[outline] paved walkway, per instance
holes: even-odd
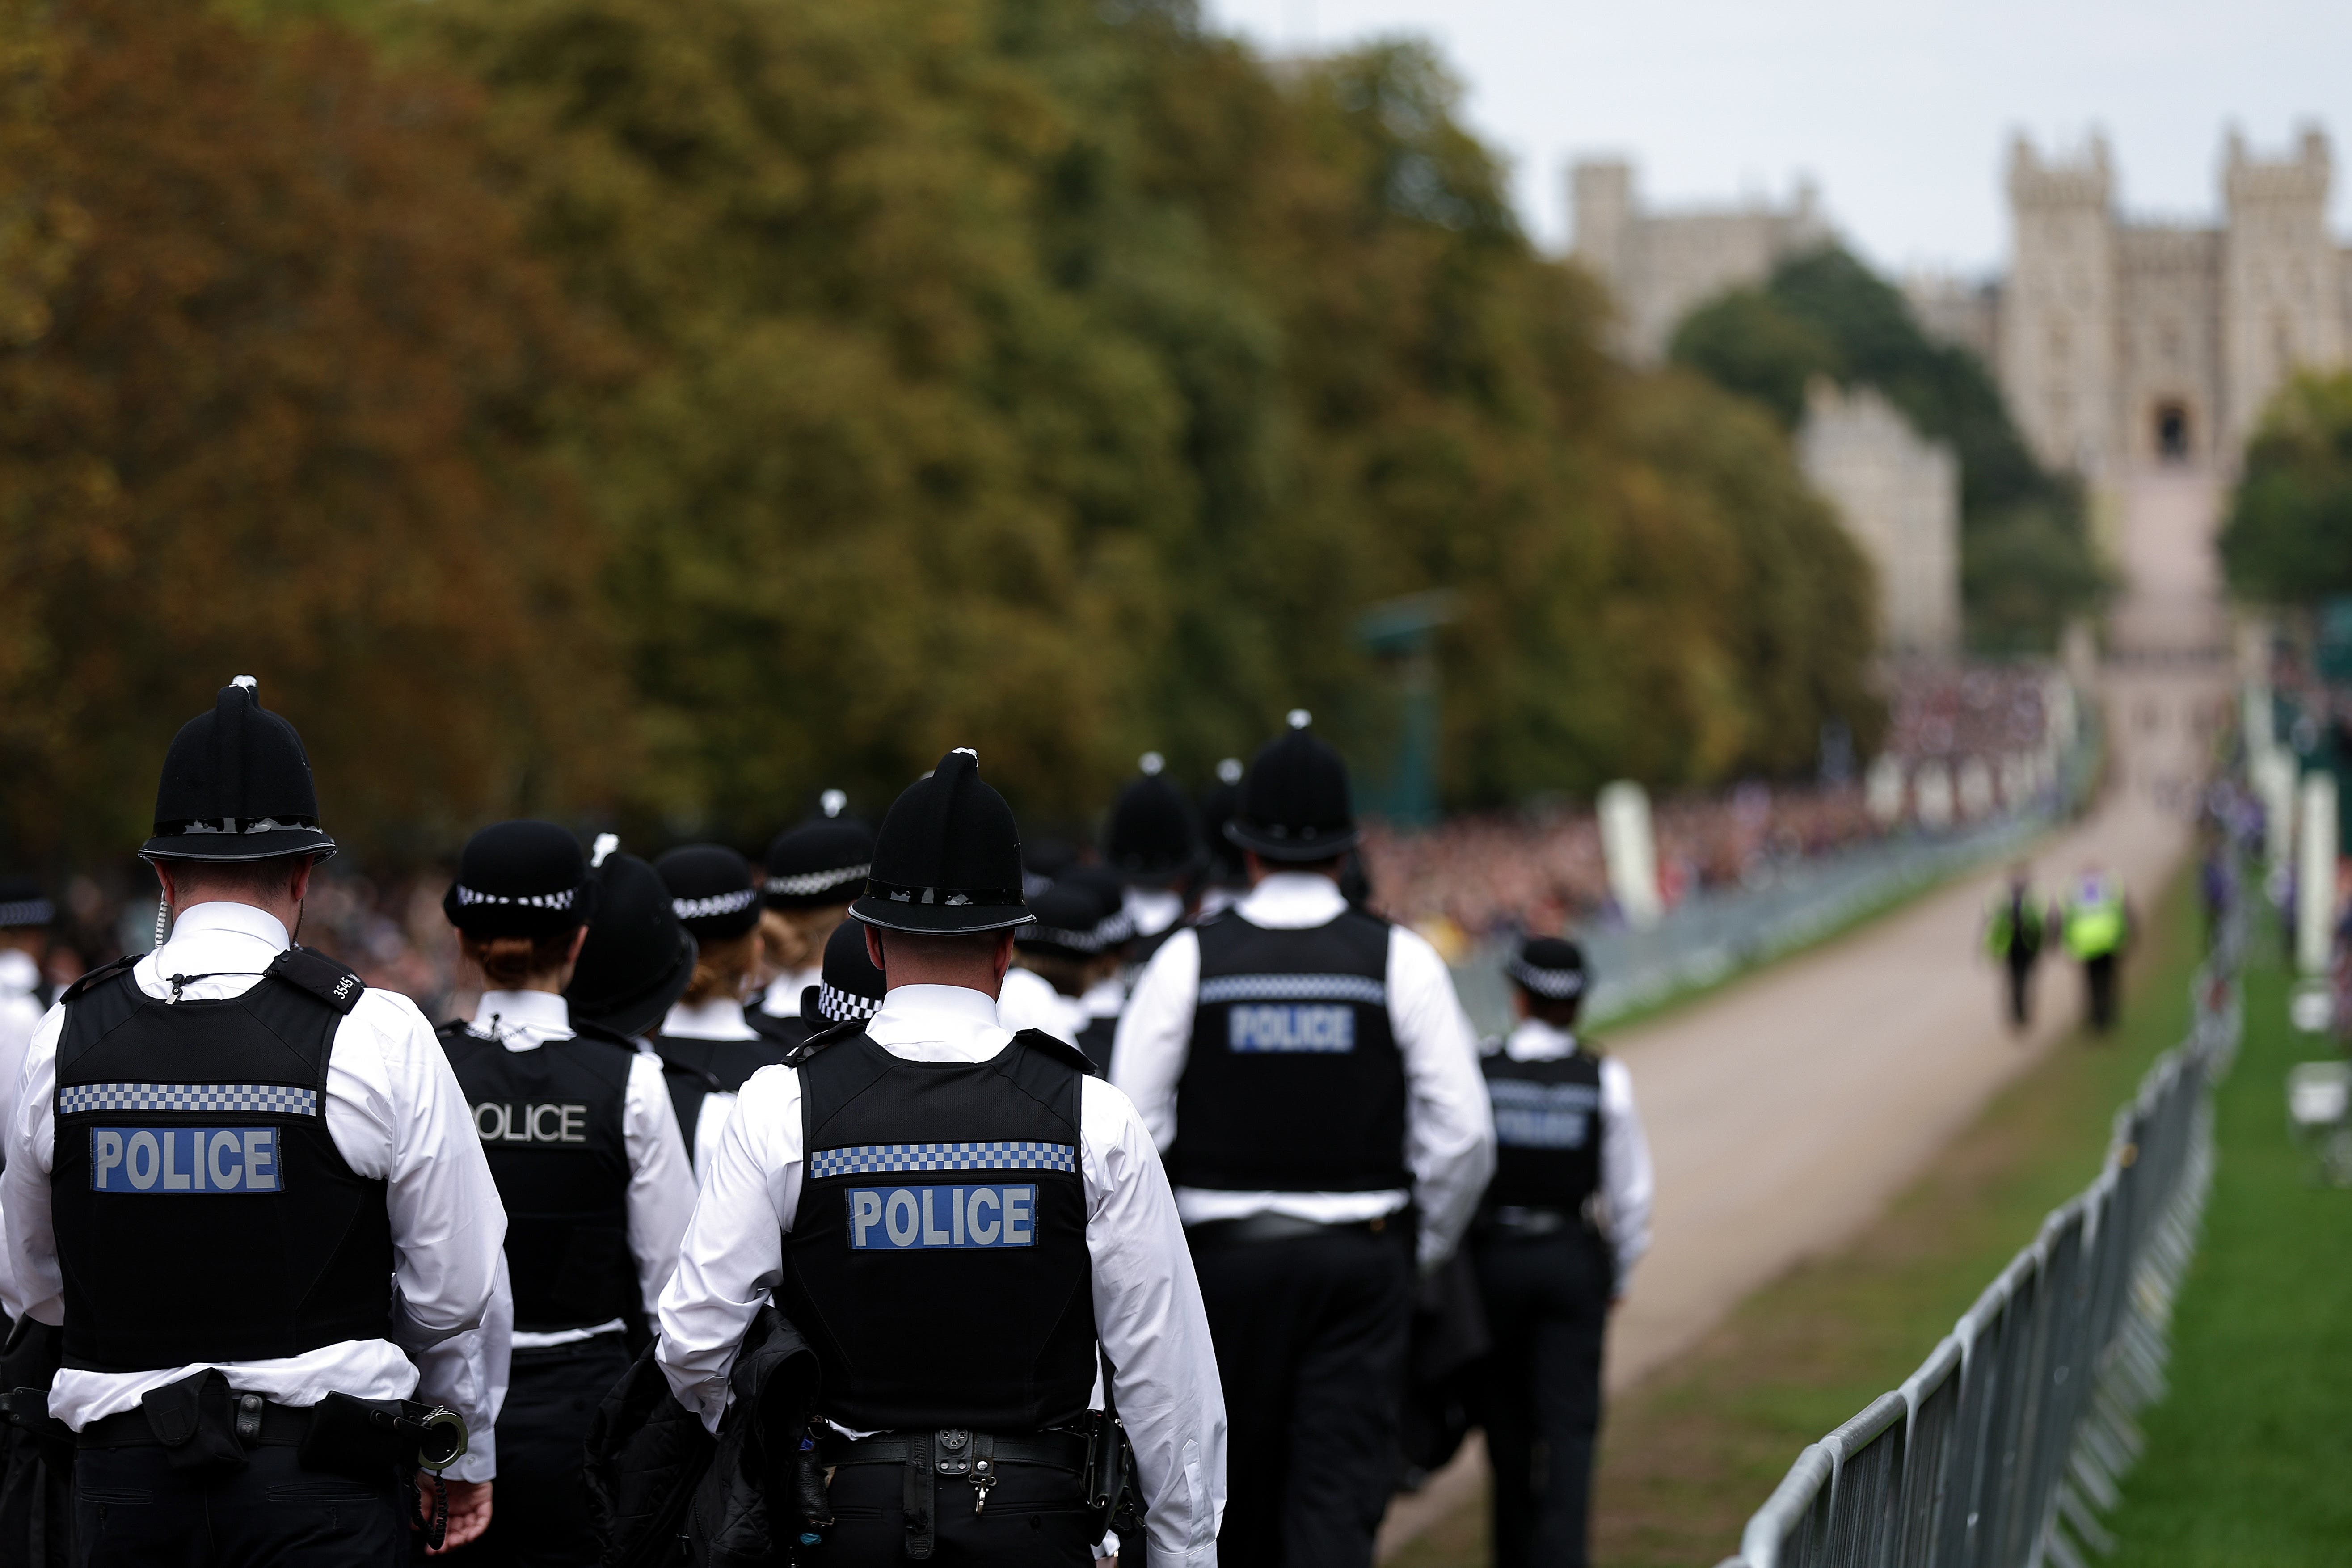
[[[2043,965],[2033,1029],[2013,1036],[2000,1015],[1999,974],[1980,956],[1980,922],[2005,874],[1990,867],[1824,947],[1772,967],[1662,1019],[1606,1039],[1630,1068],[1657,1166],[1656,1241],[1612,1329],[1607,1384],[1620,1391],[1688,1349],[1749,1292],[1802,1258],[1835,1248],[1868,1223],[2006,1083],[2079,1019],[2080,978],[2061,963]],[[2107,792],[2084,821],[2050,836],[2031,857],[2037,882],[2047,893],[2093,861],[2118,874],[2137,902],[2151,900],[2189,850],[2195,783],[2231,690],[2227,665],[2189,656],[2212,645],[2212,617],[2132,614],[2130,656],[2108,664],[2099,683],[2114,760]],[[2179,542],[2213,492],[2167,479],[2131,492],[2126,521],[2155,517],[2164,549],[2158,597],[2182,606],[2194,584]],[[1416,1497],[1399,1500],[1383,1531],[1384,1547],[1401,1543],[1476,1492],[1484,1457],[1473,1447]]]

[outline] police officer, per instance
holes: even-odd
[[[2013,1030],[2023,1031],[2030,1022],[2032,974],[2042,944],[2042,914],[2032,892],[2027,868],[2021,865],[2012,868],[2006,889],[1995,899],[1987,917],[1985,938],[1988,954],[2005,968],[2009,1017]]]
[[[2091,1027],[2102,1035],[2113,1029],[2117,1011],[2117,967],[2131,933],[2130,914],[2121,884],[2096,866],[2087,866],[2070,889],[2061,918],[2062,933],[2069,954],[2082,965],[2084,976]]]
[[[1240,811],[1244,767],[1238,758],[1227,757],[1216,764],[1216,782],[1203,794],[1200,805],[1200,817],[1208,857],[1197,880],[1196,918],[1204,920],[1236,903],[1249,889],[1242,849],[1225,836],[1225,826]]]
[[[594,920],[629,928],[634,911],[606,875],[592,877],[573,835],[555,824],[530,820],[496,823],[469,838],[443,907],[484,987],[471,1023],[445,1025],[440,1033],[509,1218],[505,1252],[515,1300],[511,1380],[498,1421],[501,1507],[489,1532],[463,1556],[467,1564],[591,1564],[599,1553],[587,1520],[583,1440],[589,1412],[627,1369],[629,1330],[652,1311],[694,1201],[694,1184],[656,1058],[640,1053],[627,1038],[574,1017],[564,994]],[[641,860],[630,862],[653,886],[667,918],[668,894]]]
[[[812,1342],[823,1369],[817,1405],[835,1524],[803,1561],[817,1564],[890,1564],[925,1556],[940,1564],[1087,1568],[1099,1528],[1083,1504],[1084,1424],[1100,1356],[1108,1360],[1118,1410],[1132,1437],[1155,1564],[1213,1564],[1224,1470],[1223,1416],[1209,1337],[1173,1204],[1149,1137],[1129,1103],[1056,1040],[1003,1028],[995,1006],[1017,926],[1027,921],[1013,814],[961,749],[899,796],[881,825],[866,892],[853,907],[888,989],[873,1017],[814,1038],[801,1065],[754,1075],[730,1121],[662,1307],[658,1358],[677,1397],[716,1428],[743,1331],[769,1295]]]
[[[1199,826],[1192,802],[1165,776],[1163,757],[1154,751],[1139,759],[1139,775],[1124,788],[1113,806],[1104,838],[1104,861],[1125,883],[1125,908],[1135,927],[1134,962],[1144,963],[1187,914],[1186,891],[1202,858]]]
[[[1472,1258],[1493,1343],[1476,1399],[1492,1463],[1493,1560],[1497,1568],[1581,1568],[1587,1560],[1589,1500],[1594,1445],[1601,1414],[1602,1350],[1606,1321],[1648,1244],[1652,1184],[1647,1147],[1623,1065],[1586,1048],[1574,1031],[1587,981],[1582,951],[1560,938],[1528,940],[1507,965],[1519,1022],[1482,1060],[1498,1145],[1497,1166],[1473,1227]]]
[[[763,957],[773,976],[750,1022],[763,1032],[775,1032],[786,1046],[799,1043],[798,1029],[775,1030],[775,1021],[797,1021],[801,994],[818,980],[822,957],[830,936],[847,919],[848,906],[864,887],[874,852],[874,836],[866,826],[846,813],[847,796],[831,788],[822,795],[819,814],[776,837],[765,856],[765,907],[761,925]]]
[[[878,1012],[887,995],[887,979],[867,951],[863,924],[848,921],[827,942],[819,982],[806,988],[802,998],[803,1018],[812,1037],[842,1024],[870,1019]]]
[[[669,1007],[652,1043],[662,1060],[677,1121],[698,1176],[705,1173],[741,1083],[761,1068],[782,1061],[786,1046],[754,1030],[747,1021],[744,1003],[758,973],[761,886],[748,859],[725,846],[704,844],[672,848],[653,863],[671,898],[675,916],[697,946],[691,978],[680,998]]]
[[[1098,1073],[1107,1072],[1111,1030],[1089,1016],[1086,996],[1108,973],[1116,973],[1118,956],[1106,957],[1113,917],[1105,917],[1093,893],[1064,882],[1048,887],[1027,900],[1034,921],[1016,929],[1013,967],[1007,972],[999,1001],[999,1021],[1008,1029],[1037,1028],[1085,1051]],[[1087,1050],[1090,1026],[1095,1050]]]
[[[1210,1316],[1233,1415],[1233,1499],[1220,1551],[1226,1564],[1367,1565],[1392,1478],[1415,1263],[1433,1268],[1456,1246],[1493,1166],[1493,1133],[1472,1035],[1442,959],[1417,935],[1349,907],[1336,880],[1357,835],[1345,766],[1300,713],[1256,758],[1228,834],[1245,853],[1252,892],[1221,916],[1172,935],[1143,972],[1118,1030],[1111,1071],[1167,1155]]]
[[[490,1514],[490,1398],[501,1298],[499,1260],[505,1217],[460,1093],[426,1021],[404,996],[367,987],[341,964],[290,943],[316,862],[334,853],[294,726],[259,706],[253,680],[241,677],[176,735],[166,756],[147,858],[176,921],[157,951],[86,974],[46,1016],[28,1050],[1,1181],[12,1273],[34,1319],[63,1327],[63,1364],[49,1392],[49,1413],[77,1434],[75,1529],[86,1564],[391,1564],[409,1561],[414,1493],[394,1472],[400,1456],[349,1401],[446,1403],[472,1427],[476,1448],[448,1472],[448,1540],[470,1539]]]
[[[41,967],[55,911],[37,880],[29,877],[0,876],[0,1131],[12,1121],[16,1089],[26,1053],[48,1005]],[[5,1214],[0,1214],[0,1309],[5,1309],[0,1325],[21,1314],[22,1305],[9,1283],[5,1266]]]

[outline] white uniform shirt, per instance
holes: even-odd
[[[1118,1410],[1130,1436],[1150,1517],[1153,1562],[1212,1568],[1225,1493],[1225,1413],[1213,1349],[1182,1229],[1152,1142],[1128,1099],[1099,1079],[1082,1079],[1080,1145],[1097,1328],[1105,1351],[1116,1367]],[[662,1297],[657,1359],[678,1398],[715,1430],[728,1398],[726,1380],[746,1328],[782,1274],[782,1240],[800,1203],[803,1154],[800,1074],[782,1067],[761,1069],[744,1087],[686,1239],[677,1274]],[[985,993],[950,986],[908,985],[893,989],[866,1031],[878,1045],[904,1060],[984,1062],[1003,1049],[1012,1037]],[[952,1332],[954,1303],[908,1300],[906,1309]]]
[[[1114,974],[1098,981],[1084,994],[1079,1002],[1087,1021],[1105,1018],[1116,1019],[1124,1010],[1128,997],[1127,987],[1119,976]]]
[[[1130,886],[1123,889],[1122,908],[1133,924],[1137,937],[1146,939],[1156,936],[1174,925],[1184,916],[1183,898],[1174,890]]]
[[[1601,1189],[1606,1205],[1609,1235],[1616,1262],[1615,1293],[1623,1296],[1635,1264],[1648,1251],[1654,1188],[1650,1152],[1633,1094],[1630,1074],[1622,1062],[1606,1055],[1599,1060],[1602,1140],[1599,1154]],[[1563,1059],[1577,1050],[1576,1036],[1538,1020],[1527,1017],[1504,1038],[1500,1049],[1514,1061],[1531,1062]]]
[[[623,1105],[624,1142],[631,1171],[626,1200],[628,1243],[637,1268],[645,1310],[651,1315],[670,1273],[696,1195],[694,1180],[657,1057],[643,1049],[634,1052]],[[490,991],[483,993],[469,1032],[499,1042],[509,1052],[524,1053],[574,1037],[564,996],[545,991]],[[580,1342],[598,1334],[622,1331],[624,1321],[618,1318],[594,1327],[549,1331],[514,1331],[513,1343],[520,1348],[541,1348]]]
[[[800,1018],[803,992],[809,986],[818,984],[822,982],[822,969],[821,965],[785,973],[771,982],[761,996],[761,1010],[768,1016],[787,1018]]]
[[[692,1006],[683,1003],[672,1005],[658,1032],[667,1037],[716,1040],[756,1040],[762,1037],[748,1023],[741,1003],[722,996]],[[694,1130],[680,1130],[691,1137],[692,1165],[698,1181],[706,1177],[724,1126],[738,1100],[735,1093],[710,1091],[702,1100]]]
[[[1087,1019],[1080,998],[1066,997],[1044,976],[1016,964],[1007,970],[997,1003],[998,1022],[1010,1033],[1030,1028],[1037,1029],[1075,1047]]]
[[[39,967],[25,952],[10,949],[0,952],[0,1138],[12,1119],[24,1062],[45,1011],[38,998]],[[0,1210],[0,1303],[12,1317],[21,1316],[25,1306],[15,1291],[6,1265],[5,1210]]]
[[[503,1327],[512,1321],[500,1258],[506,1217],[460,1090],[432,1027],[406,996],[370,988],[337,1026],[329,1055],[324,1116],[331,1143],[358,1175],[384,1181],[394,1255],[394,1342],[341,1341],[296,1356],[121,1373],[61,1369],[49,1394],[50,1414],[78,1432],[90,1421],[137,1407],[143,1394],[217,1364],[232,1388],[290,1405],[311,1405],[331,1391],[368,1399],[415,1397],[445,1403],[467,1420],[472,1451],[450,1472],[456,1479],[484,1480],[495,1473],[493,1423],[507,1377]],[[54,1164],[56,1055],[66,1009],[51,1009],[30,1045],[6,1134],[6,1171],[0,1180],[11,1272],[32,1316],[53,1326],[64,1321],[63,1288],[52,1225],[49,1178]],[[250,989],[289,941],[284,926],[266,911],[238,902],[203,902],[181,911],[168,942],[134,965],[134,982],[151,997],[172,1002],[171,974],[198,975],[180,994],[188,1001],[228,999]]]
[[[1458,1245],[1493,1171],[1496,1149],[1489,1104],[1478,1067],[1476,1042],[1442,959],[1424,939],[1402,926],[1391,927],[1386,973],[1387,1009],[1407,1081],[1405,1164],[1414,1178],[1413,1190],[1333,1193],[1256,1193],[1179,1187],[1174,1194],[1184,1223],[1192,1225],[1273,1212],[1325,1224],[1360,1223],[1419,1204],[1419,1258],[1425,1268],[1442,1261]],[[1197,931],[1187,928],[1168,938],[1140,975],[1116,1034],[1110,1077],[1133,1102],[1163,1152],[1176,1138],[1177,1091],[1189,1055],[1199,984],[1200,950]],[[1310,929],[1330,923],[1349,907],[1332,879],[1317,873],[1283,872],[1267,876],[1236,906],[1233,915],[1266,929]]]

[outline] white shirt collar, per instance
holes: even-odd
[[[800,1017],[802,994],[808,986],[822,984],[822,967],[812,968],[788,972],[772,980],[765,989],[761,1005],[763,1012],[775,1016]]]
[[[498,1040],[510,1051],[528,1051],[551,1040],[573,1037],[566,999],[560,994],[531,990],[489,990],[482,994],[472,1025],[473,1032]]]
[[[1235,912],[1254,925],[1275,929],[1305,929],[1327,924],[1347,910],[1346,900],[1333,878],[1314,872],[1275,872],[1265,877],[1235,907]]]
[[[138,982],[151,995],[165,995],[172,976],[226,976],[259,975],[290,943],[285,927],[276,917],[255,906],[220,900],[192,905],[177,913],[166,942],[140,961],[133,973]],[[227,994],[243,991],[244,985],[232,985]]]
[[[994,1056],[1010,1041],[1011,1034],[999,1022],[996,1000],[984,993],[965,987],[932,984],[908,984],[889,989],[881,1008],[866,1025],[866,1034],[878,1044],[911,1059],[977,1061]]]
[[[1576,1052],[1579,1043],[1574,1034],[1538,1019],[1530,1017],[1521,1019],[1505,1040],[1504,1051],[1511,1059],[1518,1061],[1537,1061],[1564,1059]]]
[[[12,948],[0,951],[0,990],[26,994],[34,992],[41,983],[38,966],[28,953]]]
[[[1183,899],[1173,890],[1129,886],[1123,891],[1123,909],[1134,924],[1138,936],[1153,937],[1171,926],[1183,915]]]
[[[721,1040],[758,1038],[756,1032],[747,1024],[742,1005],[730,997],[717,997],[697,1005],[677,1004],[668,1010],[658,1033],[676,1037]]]
[[[1117,1017],[1123,1012],[1127,999],[1126,988],[1118,976],[1112,975],[1099,981],[1087,991],[1079,1000],[1084,1009],[1089,1017]]]
[[[257,907],[236,901],[217,900],[194,904],[175,914],[164,950],[184,940],[215,937],[247,938],[267,943],[274,952],[289,949],[291,941],[284,925],[273,915]]]

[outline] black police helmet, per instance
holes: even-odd
[[[1358,842],[1360,836],[1355,821],[1346,765],[1336,751],[1311,733],[1309,715],[1303,710],[1291,711],[1286,731],[1258,752],[1243,783],[1240,810],[1224,828],[1226,838],[1272,862],[1300,863],[1332,859]]]
[[[760,918],[762,886],[749,860],[734,850],[718,844],[683,846],[667,851],[655,861],[655,868],[671,895],[675,915],[698,943],[739,938],[756,928]]]
[[[822,960],[821,983],[803,988],[801,1000],[801,1017],[813,1029],[821,1030],[849,1020],[870,1018],[881,1006],[887,991],[884,973],[873,963],[866,947],[865,925],[854,921],[842,923],[829,939]]]
[[[652,1033],[691,981],[698,952],[697,943],[677,917],[669,889],[653,867],[633,855],[604,853],[592,877],[597,887],[595,912],[565,995],[574,1016],[632,1038]]]
[[[0,928],[44,927],[52,923],[56,916],[55,909],[37,878],[22,875],[0,876]]]
[[[871,869],[875,836],[866,823],[846,814],[846,795],[830,788],[822,795],[819,814],[776,836],[765,855],[765,895],[767,907],[777,909],[811,909],[846,904],[859,894]]]
[[[1579,944],[1557,937],[1533,937],[1527,939],[1506,965],[1506,971],[1513,982],[1537,998],[1553,1003],[1580,999],[1587,983],[1586,959]]]
[[[142,858],[248,862],[299,853],[322,859],[335,853],[336,844],[320,829],[315,784],[302,743],[290,721],[258,706],[257,681],[242,675],[218,691],[213,710],[190,720],[176,734],[167,752],[157,794],[152,836],[139,851]]]
[[[1097,957],[1123,937],[1113,931],[1113,919],[1107,917],[1097,893],[1083,887],[1059,882],[1030,899],[1029,907],[1035,919],[1032,924],[1019,928],[1014,938],[1021,950],[1082,959]]]
[[[1130,881],[1164,884],[1188,875],[1202,858],[1200,834],[1192,802],[1164,776],[1162,757],[1152,752],[1141,759],[1141,775],[1123,789],[1112,810],[1105,838],[1105,861]]]
[[[961,747],[944,756],[934,771],[905,790],[887,812],[877,838],[873,868],[865,893],[850,907],[853,918],[881,929],[940,934],[977,933],[1007,929],[1033,920],[1023,900],[1020,842],[1013,815],[1002,796],[979,777],[976,752]]]
[[[1241,784],[1245,772],[1238,758],[1225,758],[1217,765],[1217,783],[1202,795],[1200,805],[1200,815],[1209,856],[1207,878],[1213,885],[1242,886],[1246,879],[1240,849],[1226,835],[1227,825],[1239,814],[1242,803]]]
[[[442,908],[450,923],[467,935],[483,938],[519,937],[536,939],[564,934],[589,921],[594,910],[596,889],[577,840],[569,830],[550,822],[521,819],[491,824],[472,835],[461,853],[457,879],[445,894]]]

